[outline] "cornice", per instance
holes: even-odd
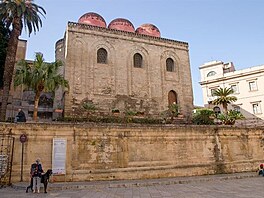
[[[155,41],[163,42],[167,43],[178,44],[183,45],[188,48],[188,43],[186,42],[163,38],[146,35],[138,34],[139,33],[128,32],[120,30],[111,29],[100,27],[90,25],[86,24],[82,24],[73,22],[68,22],[68,27],[70,27],[75,28],[75,27],[83,29],[92,30],[103,32],[112,33],[119,35],[125,36],[129,36],[131,37],[145,39]]]
[[[220,61],[218,61],[210,64],[205,64],[200,66],[199,69],[202,69],[212,67],[217,65],[221,65],[224,63]]]
[[[217,82],[221,81],[225,81],[227,80],[234,79],[232,80],[239,78],[252,75],[263,73],[264,76],[264,69],[259,69],[261,70],[256,70],[243,73],[244,72],[242,72],[232,75],[225,76],[214,79],[202,81],[198,83],[201,85],[204,85]]]

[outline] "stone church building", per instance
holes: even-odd
[[[54,107],[64,105],[65,116],[71,115],[75,108],[84,101],[92,102],[96,107],[105,112],[110,112],[114,109],[118,109],[121,112],[132,110],[138,112],[142,112],[146,115],[155,115],[167,109],[169,105],[175,103],[179,105],[181,114],[188,118],[191,114],[193,107],[193,97],[191,76],[188,43],[164,38],[161,38],[159,29],[155,25],[149,24],[144,24],[135,29],[133,25],[129,20],[121,18],[114,19],[107,25],[103,17],[98,14],[89,12],[79,18],[78,22],[68,22],[64,38],[56,42],[56,60],[62,60],[64,64],[63,73],[70,84],[70,88],[69,92],[59,91],[56,95],[54,102]]]

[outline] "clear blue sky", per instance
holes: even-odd
[[[54,46],[56,41],[63,37],[66,27],[68,21],[77,22],[80,16],[88,12],[95,12],[103,16],[108,25],[114,19],[119,17],[128,19],[133,23],[135,28],[144,23],[150,23],[154,24],[160,29],[162,37],[181,41],[189,42],[190,57],[194,98],[194,105],[203,105],[201,88],[199,84],[200,79],[199,66],[206,62],[214,60],[220,60],[226,62],[233,61],[237,70],[264,64],[264,0],[35,0],[35,3],[44,7],[47,13],[46,17],[43,21],[43,26],[36,35],[32,34],[29,38],[25,32],[20,38],[28,40],[28,44],[27,59],[34,59],[34,52],[43,52],[46,61],[54,61]]]

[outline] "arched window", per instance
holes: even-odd
[[[133,55],[135,56],[133,57],[134,59],[134,67],[141,68],[143,67],[143,58],[141,54],[137,53]]]
[[[217,73],[214,71],[210,71],[207,75],[207,77],[213,76]]]
[[[174,69],[174,63],[173,59],[169,58],[167,58],[166,63],[166,70],[170,72],[176,71]]]
[[[175,91],[171,90],[170,92],[169,90],[168,97],[168,103],[169,105],[176,104],[177,104],[177,95]]]
[[[97,55],[97,63],[103,64],[107,64],[107,52],[104,48],[100,48],[99,50],[98,48]]]

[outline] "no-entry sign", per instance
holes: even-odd
[[[25,134],[21,134],[23,135],[20,135],[20,141],[21,143],[25,143],[27,140],[27,136]]]

